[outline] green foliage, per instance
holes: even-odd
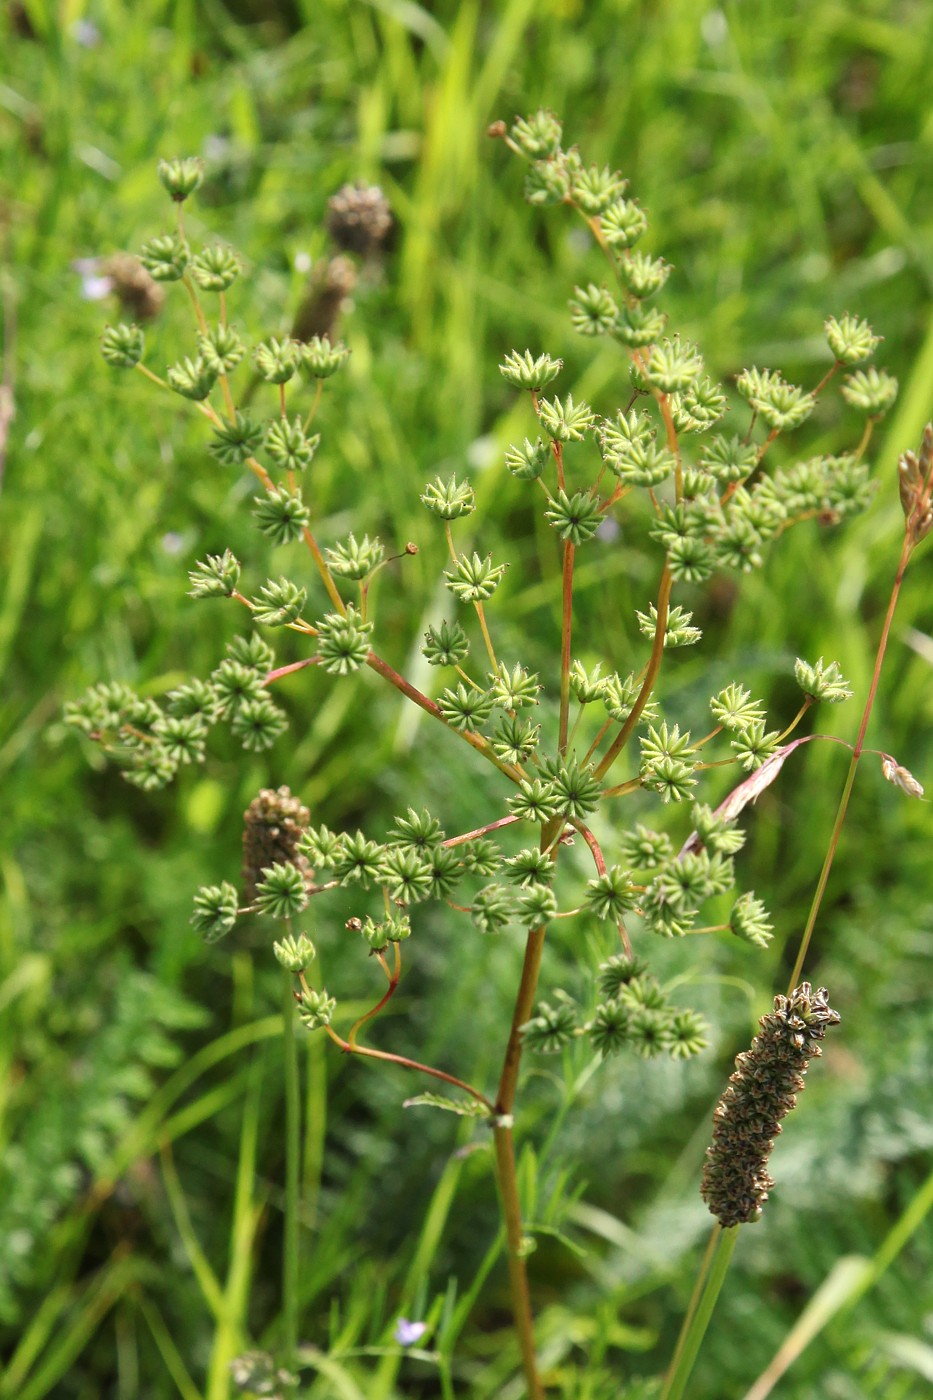
[[[674,265],[660,300],[673,327],[700,343],[731,406],[723,464],[681,403],[685,498],[693,469],[782,482],[779,507],[762,497],[740,507],[715,538],[716,570],[706,583],[683,585],[705,645],[664,657],[663,714],[703,736],[706,701],[738,675],[782,728],[797,706],[788,682],[795,656],[837,658],[861,696],[869,677],[901,525],[887,506],[889,465],[916,439],[929,406],[924,231],[930,220],[930,187],[915,176],[922,153],[915,107],[929,55],[922,12],[819,6],[794,45],[797,16],[730,7],[723,22],[684,8],[622,21],[599,5],[529,26],[512,6],[475,26],[469,6],[432,6],[431,17],[322,8],[302,31],[298,11],[264,13],[262,28],[131,12],[91,49],[28,6],[33,38],[3,17],[10,47],[4,173],[16,194],[10,260],[24,294],[15,301],[15,398],[0,508],[0,653],[6,682],[0,741],[4,817],[3,1013],[15,1091],[6,1131],[28,1145],[29,1171],[45,1184],[43,1145],[27,1134],[63,1056],[85,1059],[105,1000],[100,980],[127,949],[166,986],[183,987],[225,1027],[277,1009],[279,969],[244,924],[215,959],[186,924],[192,891],[213,872],[232,874],[240,810],[286,760],[322,824],[388,826],[409,797],[442,774],[440,817],[450,833],[483,821],[504,788],[454,736],[400,710],[365,672],[337,684],[318,665],[282,683],[295,742],[235,761],[226,734],[208,736],[204,763],[180,765],[172,797],[114,789],[89,720],[63,742],[53,698],[67,699],[104,675],[123,679],[169,714],[190,708],[213,725],[218,704],[210,678],[243,605],[190,608],[179,582],[194,560],[225,549],[244,561],[248,592],[283,568],[242,504],[257,482],[235,471],[219,476],[203,448],[228,422],[218,383],[220,426],[126,374],[118,388],[89,353],[101,308],[81,303],[68,264],[77,255],[135,245],[175,209],[143,173],[154,151],[204,150],[205,178],[193,214],[184,206],[192,255],[206,235],[250,254],[230,299],[233,322],[246,346],[275,329],[281,336],[306,294],[297,259],[326,266],[325,200],[343,179],[380,178],[396,204],[397,248],[384,261],[361,267],[340,331],[355,348],[345,373],[324,385],[318,454],[307,491],[324,545],[334,550],[350,527],[385,540],[390,556],[412,537],[422,556],[379,573],[368,614],[394,667],[416,679],[441,549],[415,503],[428,473],[475,470],[482,552],[513,563],[490,625],[511,672],[515,659],[543,679],[544,749],[553,751],[557,699],[550,659],[559,611],[553,534],[529,535],[522,525],[526,500],[493,448],[538,428],[493,370],[504,346],[549,346],[565,355],[561,397],[583,398],[608,419],[627,408],[622,346],[651,345],[666,332],[655,304],[620,307],[618,326],[600,340],[569,335],[562,308],[574,287],[601,286],[607,269],[570,209],[516,204],[517,180],[481,131],[495,112],[511,113],[520,90],[571,111],[589,166],[528,175],[559,191],[574,188],[619,251],[645,234],[643,209],[603,163],[623,154],[636,194],[651,215],[652,243]],[[700,985],[681,986],[713,1024],[711,1051],[682,1076],[666,1057],[643,1063],[629,1052],[572,1095],[589,1053],[583,1036],[523,1082],[518,1138],[537,1147],[520,1165],[530,1230],[539,1247],[530,1262],[534,1296],[566,1299],[540,1316],[556,1393],[579,1398],[635,1392],[632,1374],[662,1369],[672,1343],[673,1296],[687,1297],[697,1252],[689,1167],[681,1157],[687,1126],[698,1135],[734,1053],[772,992],[777,960],[824,846],[844,764],[838,745],[809,743],[745,818],[740,882],[764,890],[778,915],[771,953],[703,937]],[[930,875],[911,852],[926,850],[926,809],[877,782],[866,758],[817,929],[821,974],[845,1004],[845,1065],[823,1065],[781,1145],[781,1187],[723,1296],[694,1391],[700,1397],[743,1392],[841,1254],[874,1253],[922,1188],[930,1040],[918,932]],[[482,1258],[495,1232],[484,1148],[454,1163],[423,1234],[421,1192],[451,1154],[448,1114],[414,1114],[409,1125],[397,1105],[413,1080],[326,1055],[336,1082],[302,1334],[321,1352],[301,1386],[311,1394],[408,1392],[413,1386],[475,1392],[479,1400],[503,1393],[519,1365],[500,1327],[505,1267]],[[132,1366],[153,1396],[178,1393],[144,1318],[161,1314],[195,1392],[213,1333],[219,1375],[224,1332],[197,1286],[160,1190],[127,1176],[105,1202],[66,1194],[39,1244],[63,1307],[29,1363],[29,1381],[75,1396],[88,1388],[132,1384]],[[417,1037],[399,1016],[374,1031],[374,1043],[420,1054],[492,1083],[519,958],[514,927],[495,943],[455,931],[457,914],[421,904],[404,988],[418,1008]],[[755,472],[764,432],[735,410],[733,386],[743,363],[782,364],[788,383],[808,387],[828,368],[817,330],[827,310],[854,305],[885,335],[884,362],[902,383],[901,398],[885,435],[851,466],[857,412],[871,417],[877,379],[861,405],[821,392],[816,413]],[[266,1206],[261,1250],[232,1215],[232,1187],[249,1099],[243,1049],[209,1083],[217,1108],[168,1127],[189,1209],[216,1277],[232,1257],[256,1270],[254,1325],[275,1338],[277,1214]],[[634,491],[610,511],[625,531],[588,544],[575,584],[574,648],[587,668],[636,676],[652,641],[634,612],[649,608],[659,555],[640,548],[651,504]],[[914,1377],[868,1336],[872,1326],[920,1335],[918,1290],[929,1252],[922,1227],[877,1285],[780,1383],[794,1398],[830,1387],[879,1393]],[[924,778],[928,667],[895,639],[928,632],[921,575],[907,577],[874,721],[887,746]],[[164,313],[118,310],[116,290],[105,314],[146,325],[145,355],[156,372],[183,355],[211,364],[181,288],[169,287]],[[644,867],[623,852],[638,826],[662,821],[679,848],[695,815],[640,790],[607,809],[615,853],[642,884]],[[549,931],[544,996],[605,955],[590,924],[559,920]],[[130,1231],[140,1270],[107,1315],[89,1321],[82,1288]],[[266,1074],[258,1152],[260,1188],[280,1178],[282,1104]],[[695,938],[660,944],[626,916],[662,981],[694,976]],[[394,1315],[435,1316],[438,1363],[402,1356],[391,1343]],[[489,725],[495,753],[507,763],[531,763],[538,725],[504,714]],[[452,847],[491,881],[529,833]],[[560,852],[561,907],[576,902],[592,868],[580,833]],[[341,939],[340,976],[362,997],[342,925],[345,891],[314,897],[313,908]],[[850,503],[863,506],[866,465],[876,462],[884,484],[869,522],[831,531]],[[253,457],[276,475],[261,446],[277,394],[259,388],[259,440],[236,439],[229,466]],[[567,450],[569,495],[596,476],[590,444]],[[714,769],[700,778],[710,811],[741,774]],[[479,670],[488,669],[472,608],[457,611]],[[317,648],[289,630],[277,632],[284,663]],[[588,713],[572,743],[581,759],[605,715]],[[28,1319],[50,1290],[19,1287],[18,1306]],[[530,117],[554,160],[560,123]],[[786,1240],[802,1229],[810,1245],[787,1272]],[[858,716],[813,713],[850,740]],[[637,1233],[638,1277],[612,1226]],[[704,760],[730,756],[728,733],[701,750]],[[645,408],[661,451],[667,437],[648,398]],[[311,618],[332,606],[315,582]],[[345,1274],[349,1240],[366,1262]]]
[[[204,1024],[205,1012],[151,976],[125,966],[115,984],[100,996],[82,1036],[82,1055],[73,1060],[59,1050],[36,1069],[33,1082],[18,1089],[24,1115],[17,1141],[7,1145],[0,1170],[0,1220],[7,1245],[0,1263],[0,1324],[21,1327],[29,1320],[24,1314],[24,1299],[51,1288],[59,1281],[61,1239],[55,1227],[60,1214],[69,1208],[82,1211],[88,1182],[107,1182],[119,1157],[119,1146],[166,1069],[178,1063],[183,1055],[181,1033]]]

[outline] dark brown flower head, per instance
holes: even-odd
[[[385,247],[393,228],[393,215],[387,200],[380,187],[357,183],[344,185],[328,202],[327,228],[336,245],[344,251],[370,256]]]
[[[773,1012],[760,1019],[761,1030],[748,1051],[739,1055],[727,1088],[714,1113],[713,1142],[708,1149],[700,1194],[724,1227],[756,1221],[774,1183],[766,1168],[776,1137],[782,1130],[780,1121],[796,1106],[796,1096],[805,1086],[804,1078],[810,1060],[821,1055],[820,1044],[829,1026],[840,1023],[840,1014],[829,1006],[825,987],[814,992],[809,982],[804,982],[788,996],[776,995]]]
[[[153,279],[137,258],[125,252],[119,252],[108,258],[102,268],[103,273],[112,280],[113,290],[119,298],[122,307],[137,320],[148,320],[158,315],[164,302],[165,294],[163,287]]]
[[[344,303],[351,295],[356,284],[357,274],[352,260],[344,256],[337,256],[318,263],[313,270],[292,328],[292,338],[304,342],[319,336],[334,337]]]
[[[307,885],[313,881],[313,872],[306,857],[298,851],[298,841],[310,822],[310,812],[284,785],[275,790],[263,789],[251,803],[244,814],[243,855],[242,875],[246,900],[252,903],[263,869],[275,864],[292,864],[301,872]]]

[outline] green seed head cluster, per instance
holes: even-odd
[[[227,646],[228,654],[207,680],[195,679],[169,692],[161,703],[139,696],[131,687],[121,684],[91,687],[82,699],[65,707],[65,720],[93,739],[120,767],[125,780],[148,792],[168,785],[182,766],[204,762],[208,732],[217,722],[226,722],[244,747],[254,751],[271,746],[286,727],[287,720],[263,687],[274,656],[267,644],[255,634],[249,638],[234,638]],[[221,580],[225,571],[240,568],[229,552],[222,558],[209,558],[207,565],[198,565],[205,590],[196,597],[231,591]]]
[[[825,321],[829,371],[814,388],[790,382],[778,369],[754,366],[720,385],[694,341],[669,326],[662,302],[678,271],[641,245],[649,220],[618,170],[585,163],[577,148],[564,149],[561,122],[544,109],[494,130],[526,164],[525,197],[540,210],[559,203],[581,217],[611,276],[582,277],[569,298],[570,328],[628,372],[629,402],[596,408],[560,380],[565,362],[541,347],[504,353],[497,393],[524,419],[495,470],[509,498],[525,493],[540,510],[537,544],[563,573],[564,602],[574,599],[575,552],[585,546],[594,571],[622,531],[627,551],[641,528],[665,584],[630,621],[635,654],[620,674],[597,652],[572,661],[570,618],[561,613],[561,674],[544,678],[497,645],[507,563],[492,561],[474,515],[489,482],[474,488],[454,461],[425,485],[420,498],[447,553],[448,618],[427,625],[421,654],[433,670],[422,694],[373,650],[379,575],[403,556],[363,531],[317,540],[345,509],[322,508],[318,460],[332,377],[346,366],[350,350],[332,337],[337,308],[355,277],[351,258],[332,258],[289,333],[250,341],[231,318],[227,297],[249,264],[221,242],[189,246],[180,207],[202,183],[202,165],[192,158],[162,162],[159,176],[174,204],[174,229],[147,242],[137,267],[158,300],[173,281],[193,305],[193,331],[170,367],[147,365],[144,335],[134,323],[106,328],[101,353],[114,369],[138,369],[209,420],[211,456],[251,482],[253,522],[264,550],[292,548],[306,566],[262,580],[229,549],[205,556],[190,570],[191,596],[248,608],[255,631],[234,641],[208,678],[194,678],[156,702],[122,685],[97,686],[67,712],[69,721],[117,760],[129,782],[153,791],[205,757],[211,728],[223,723],[249,753],[271,748],[287,725],[269,690],[288,671],[312,665],[319,684],[374,684],[376,671],[447,727],[446,741],[493,762],[503,783],[500,806],[482,829],[448,837],[435,814],[410,805],[381,838],[311,826],[308,812],[286,787],[262,790],[245,813],[243,876],[250,913],[288,922],[326,889],[313,883],[313,868],[361,906],[346,924],[388,970],[425,901],[445,901],[484,934],[516,937],[572,915],[615,925],[627,950],[630,920],[637,939],[719,931],[762,949],[773,934],[766,908],[753,892],[735,893],[734,862],[745,839],[734,818],[775,775],[793,747],[738,680],[711,698],[712,733],[696,739],[662,708],[658,683],[677,662],[666,654],[702,641],[682,593],[724,569],[740,575],[757,568],[787,529],[805,519],[826,527],[862,510],[871,498],[865,443],[896,395],[896,381],[869,362],[881,338],[852,314]],[[805,984],[790,999],[778,998],[721,1105],[703,1193],[724,1221],[750,1218],[767,1193],[766,1150],[834,1011]],[[675,1007],[644,964],[624,953],[601,964],[594,1004],[584,1012],[565,991],[552,992],[522,1029],[525,1043],[547,1052],[581,1041],[602,1058],[620,1051],[687,1058],[704,1048],[707,1029],[695,1011]],[[377,186],[345,185],[327,206],[330,238],[347,253],[370,258],[387,242],[393,217]],[[842,414],[862,413],[852,452],[808,456],[774,441],[803,427],[838,372]],[[933,432],[930,428],[919,452],[900,459],[899,481],[909,543],[933,529]],[[687,832],[682,845],[649,825],[601,821],[604,803],[636,791],[644,804],[668,804]],[[198,891],[192,922],[209,939],[227,933],[238,916],[237,893],[227,882]],[[842,701],[850,693],[836,663],[820,659],[794,668],[805,704]],[[315,955],[310,938],[287,925],[273,946],[280,964],[297,976]],[[737,784],[716,810],[695,800],[708,768],[731,763]],[[336,1002],[301,981],[299,1016],[309,1030],[329,1024]],[[564,848],[572,843],[596,862],[566,901]],[[276,669],[265,629],[287,629],[298,661]],[[923,792],[907,770],[885,755],[882,771],[907,792]],[[253,419],[243,406],[254,391],[268,406]],[[607,772],[628,744],[626,780]],[[714,900],[716,922],[701,928],[701,909]],[[602,830],[615,831],[614,849],[601,851]],[[368,698],[359,704],[361,726],[372,722]],[[491,837],[507,826],[503,850]]]
[[[701,1017],[689,1010],[679,1010],[671,1005],[666,993],[638,960],[624,955],[617,955],[600,965],[596,977],[601,999],[588,1019],[566,991],[557,990],[554,1003],[542,1002],[537,1005],[534,1017],[522,1026],[523,1041],[529,1049],[546,1054],[558,1052],[574,1039],[585,1038],[604,1059],[626,1050],[648,1060],[664,1053],[675,1059],[686,1059],[700,1053],[708,1043],[708,1028]]]
[[[196,930],[209,942],[215,941],[225,935],[234,926],[238,911],[238,901],[236,889],[226,881],[222,885],[202,887],[195,896],[192,916],[190,921]]]
[[[805,981],[788,996],[775,996],[773,1012],[760,1019],[760,1031],[749,1050],[739,1055],[727,1088],[714,1113],[713,1143],[708,1149],[700,1194],[724,1228],[757,1220],[775,1182],[766,1169],[776,1135],[782,1131],[781,1121],[796,1105],[796,1094],[803,1090],[810,1060],[819,1056],[827,1028],[840,1022],[840,1015],[829,1006],[826,988],[814,989]]]

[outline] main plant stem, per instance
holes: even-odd
[[[525,1255],[512,1126],[512,1119],[522,1051],[521,1028],[531,1017],[541,964],[546,929],[543,925],[531,931],[528,936],[519,986],[497,1094],[494,1130],[498,1186],[506,1229],[508,1265],[514,1324],[519,1343],[530,1400],[544,1400],[544,1390],[538,1371]]]

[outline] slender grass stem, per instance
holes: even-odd
[[[262,465],[256,458],[250,456],[245,463],[263,485],[268,492],[274,490],[274,483]]]
[[[890,631],[902,583],[915,541],[907,528],[877,648],[871,681],[844,785],[823,863],[788,987],[789,994],[798,985],[837,849],[875,700]],[[717,1225],[714,1229],[710,1247],[704,1259],[661,1398],[661,1400],[680,1400],[690,1374],[728,1267],[739,1227],[723,1230]],[[807,708],[805,704],[782,738],[794,728]]]
[[[314,418],[321,400],[324,381],[319,378],[316,382],[314,397],[304,423],[304,431],[308,431]]]
[[[676,1346],[668,1368],[668,1377],[672,1378],[676,1373],[683,1356],[686,1340],[700,1300],[717,1243],[721,1227],[717,1222],[712,1229],[698,1270],[689,1302],[682,1323]],[[664,1384],[669,1384],[667,1377]]]
[[[141,362],[139,362],[134,366],[137,371],[161,388],[170,389],[169,385],[165,379],[155,373]]]
[[[298,1057],[292,975],[283,971],[282,993],[285,1106],[285,1199],[282,1290],[283,1342],[283,1362],[290,1370],[294,1364],[298,1340],[299,1306],[299,1191],[301,1148],[301,1111]]]
[[[681,1400],[724,1281],[740,1227],[736,1226],[724,1229],[717,1223],[713,1229],[697,1282],[660,1400]]]

